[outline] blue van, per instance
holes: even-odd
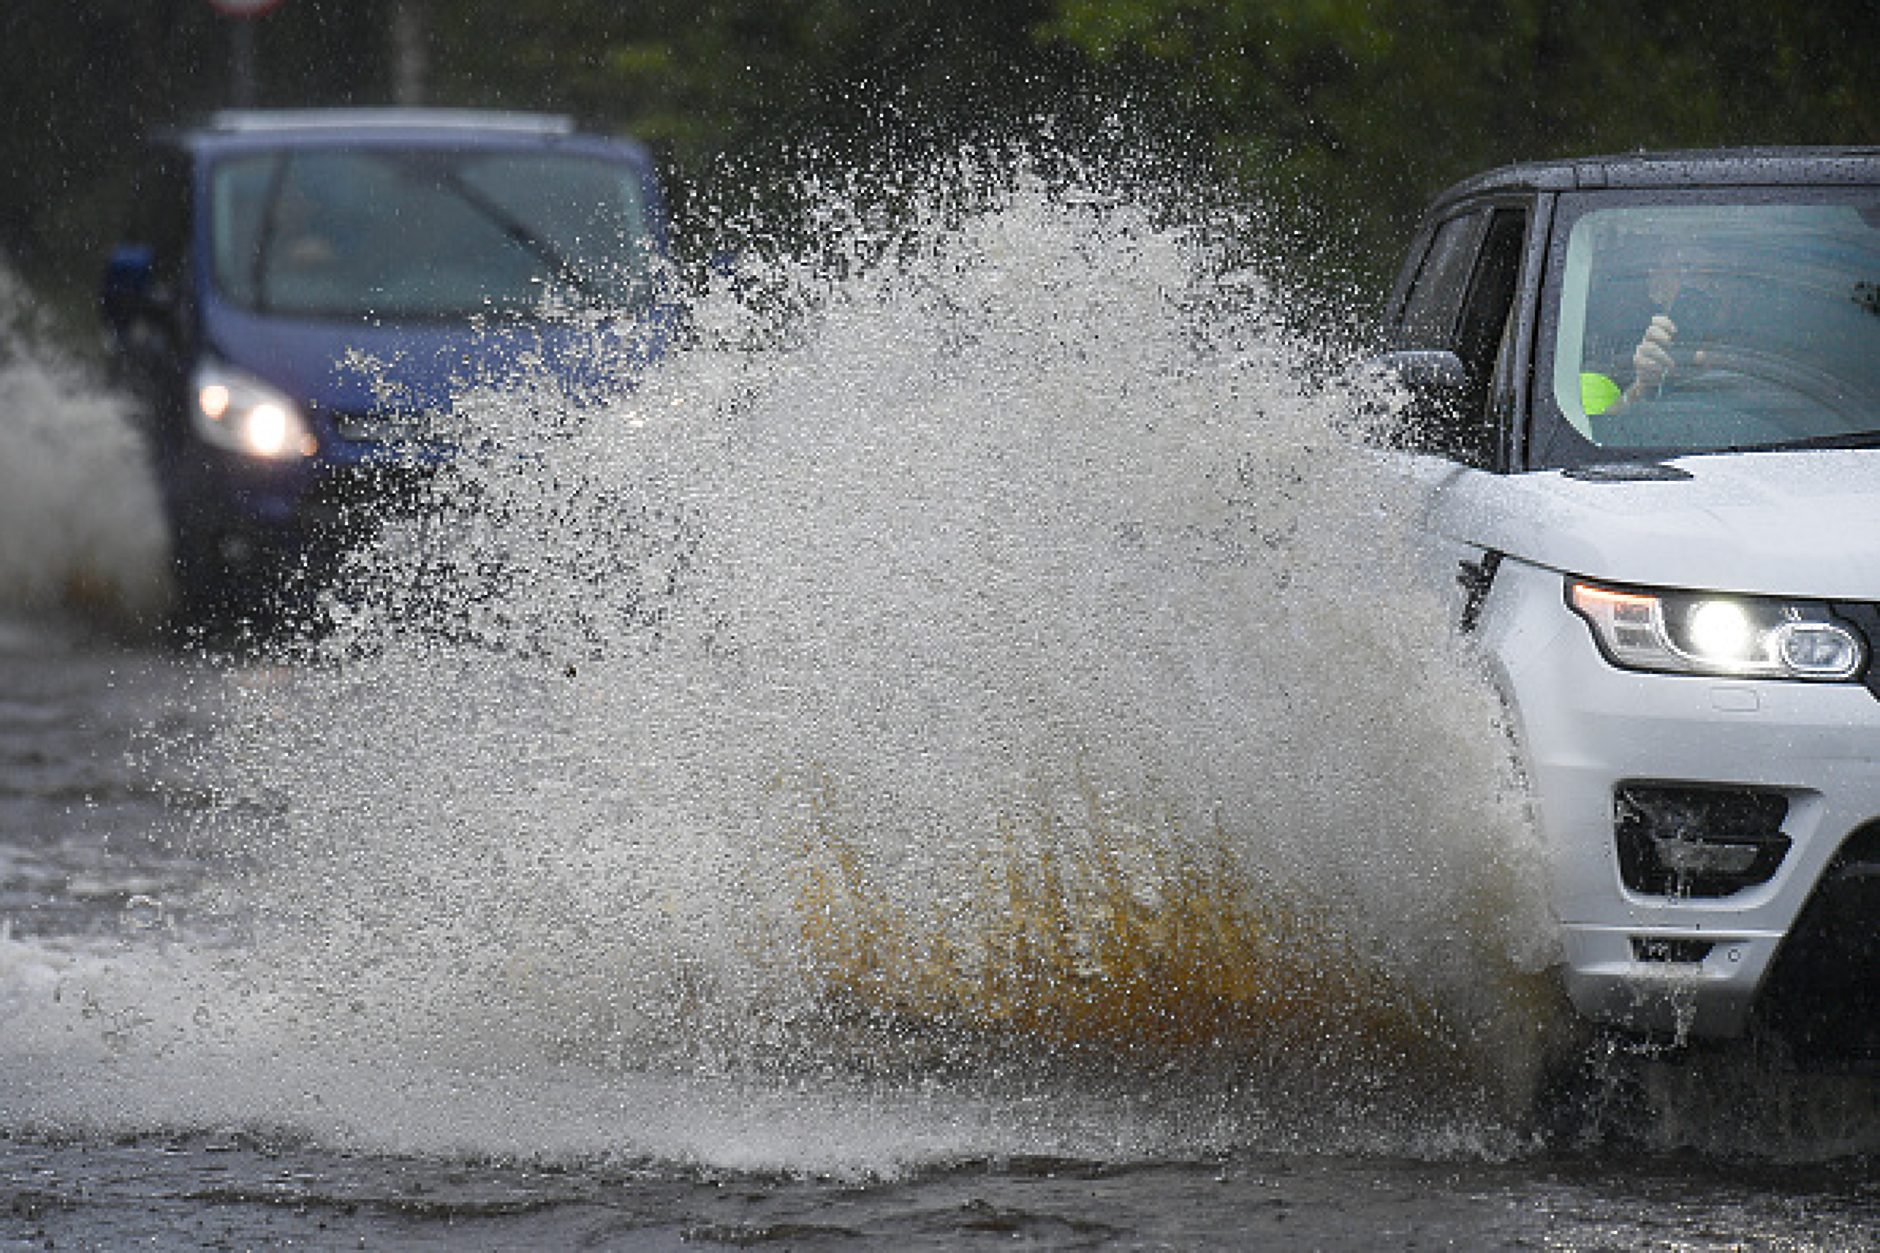
[[[139,402],[166,511],[184,619],[266,619],[330,577],[340,556],[381,514],[413,499],[446,446],[428,434],[467,384],[500,384],[508,371],[545,372],[579,400],[658,354],[671,330],[671,308],[661,295],[669,240],[660,194],[647,152],[628,140],[580,132],[566,117],[476,111],[331,109],[218,114],[205,125],[156,137],[140,167],[129,231],[106,270],[101,309],[115,357]]]

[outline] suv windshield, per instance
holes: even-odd
[[[1562,466],[1604,459],[1701,452],[1880,443],[1880,195],[1870,188],[1854,196],[1799,192],[1789,197],[1758,189],[1729,197],[1715,192],[1626,198],[1609,193],[1564,197],[1550,256],[1549,307],[1544,311],[1531,461],[1537,466]]]
[[[624,164],[562,153],[374,150],[279,152],[226,159],[215,165],[211,182],[211,243],[216,286],[231,302],[256,312],[351,319],[444,320],[489,313],[524,315],[538,310],[551,290],[603,308],[632,305],[644,296],[651,255],[645,204],[636,171]]]

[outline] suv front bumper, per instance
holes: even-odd
[[[1509,560],[1501,565],[1481,623],[1481,638],[1513,715],[1550,865],[1555,906],[1564,932],[1566,990],[1578,1010],[1595,1021],[1652,1034],[1725,1037],[1743,1034],[1789,934],[1835,857],[1858,831],[1880,821],[1880,699],[1860,684],[1763,681],[1634,672],[1615,668],[1600,655],[1586,625],[1565,605],[1562,574]],[[1752,871],[1743,886],[1700,884],[1697,891],[1648,882],[1621,864],[1621,793],[1777,798],[1779,856],[1772,869]],[[1696,830],[1692,845],[1675,839],[1666,847],[1705,849],[1706,832]]]

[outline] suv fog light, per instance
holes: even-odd
[[[1625,784],[1615,791],[1614,817],[1617,851],[1622,881],[1629,890],[1647,895],[1708,897],[1723,896],[1770,880],[1786,855],[1791,840],[1779,830],[1788,808],[1787,798],[1776,792],[1745,788]]]

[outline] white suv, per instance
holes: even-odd
[[[1516,166],[1474,178],[1438,198],[1419,231],[1390,304],[1388,369],[1410,394],[1400,433],[1406,469],[1425,487],[1433,553],[1454,581],[1457,625],[1478,644],[1507,704],[1550,859],[1555,906],[1565,931],[1565,987],[1580,1012],[1600,1023],[1683,1039],[1767,1030],[1802,1055],[1880,1055],[1880,520],[1880,149],[1657,154]]]

